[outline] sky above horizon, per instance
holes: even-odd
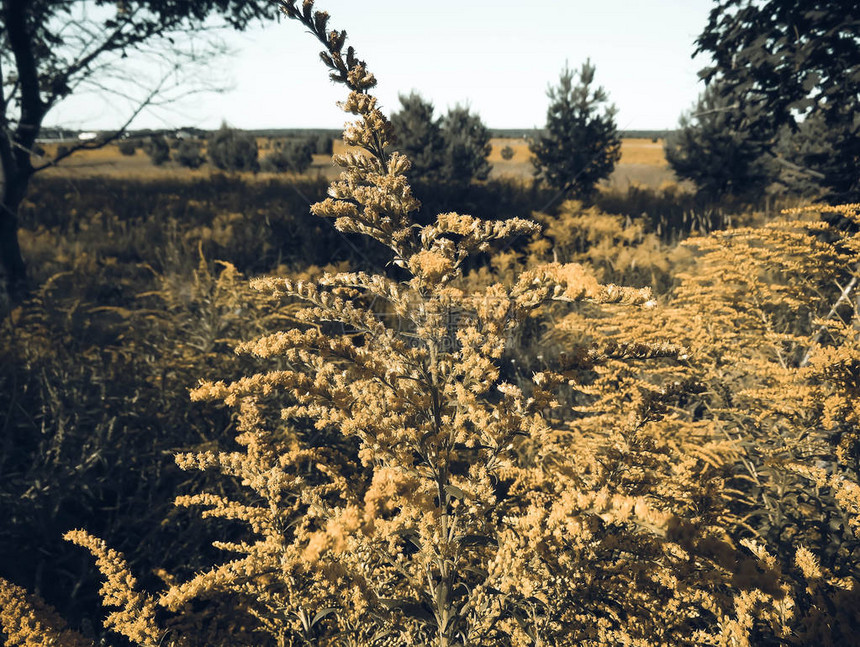
[[[437,115],[458,104],[467,104],[491,128],[534,128],[545,124],[548,86],[555,85],[565,63],[576,70],[588,58],[596,67],[595,83],[603,86],[618,109],[616,123],[621,130],[657,130],[674,128],[681,113],[690,109],[703,88],[697,74],[709,61],[692,57],[695,39],[704,27],[714,0],[565,0],[531,0],[528,4],[509,0],[437,0],[433,3],[398,0],[318,0],[315,7],[331,13],[330,27],[347,30],[348,40],[380,82],[375,93],[387,115],[399,108],[398,95],[415,90],[435,104]],[[169,128],[185,126],[214,129],[224,122],[241,129],[288,128],[341,128],[347,117],[335,104],[345,97],[345,87],[331,83],[318,56],[321,45],[295,21],[280,20],[223,37],[232,53],[213,61],[205,73],[225,92],[196,94],[141,113],[130,128]],[[97,91],[73,96],[50,112],[45,124],[88,130],[115,128],[125,121],[131,108],[115,98],[107,100]],[[131,62],[143,70],[148,62],[136,59]]]

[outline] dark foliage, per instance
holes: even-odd
[[[678,129],[667,138],[665,145],[666,158],[675,173],[681,178],[692,180],[702,194],[714,201],[723,196],[747,196],[763,190],[770,180],[772,165],[768,165],[765,157],[766,145],[746,129],[747,119],[743,109],[733,98],[725,96],[719,84],[713,84],[707,88],[691,111],[681,117]]]
[[[131,140],[122,140],[118,145],[118,149],[121,154],[125,156],[131,156],[135,155],[137,149],[137,145],[135,141]]]
[[[848,203],[860,199],[860,135],[860,114],[855,115],[851,130],[830,128],[822,114],[812,114],[794,129],[782,127],[773,152],[777,180],[784,190],[809,198],[824,198]]]
[[[313,161],[313,154],[316,150],[317,140],[307,139],[289,139],[262,160],[260,167],[262,171],[279,173],[286,172],[304,173],[311,165]]]
[[[822,174],[821,185],[830,191],[834,200],[853,200],[859,196],[856,170],[860,164],[860,124],[856,116],[860,107],[860,5],[840,0],[771,0],[755,3],[744,0],[721,0],[711,12],[708,24],[698,39],[696,52],[710,55],[714,63],[700,73],[707,82],[720,81],[721,94],[741,103],[747,116],[746,131],[775,149],[780,128],[787,127],[793,133],[806,118],[819,119],[831,151],[820,152],[827,158],[824,164],[816,152],[801,160]],[[815,143],[821,149],[822,140]]]
[[[181,166],[193,169],[199,168],[206,160],[202,152],[202,144],[199,140],[193,139],[184,139],[179,141],[173,156],[173,159]]]
[[[414,92],[409,95],[400,95],[401,110],[393,114],[391,120],[395,130],[396,140],[395,148],[408,156],[412,164],[409,174],[410,179],[423,182],[439,182],[464,186],[475,180],[486,180],[492,167],[485,161],[491,150],[490,133],[477,114],[472,113],[467,107],[455,106],[442,118],[435,118],[433,104]]]
[[[459,105],[450,109],[442,120],[441,125],[444,146],[441,169],[442,180],[453,184],[466,185],[474,180],[485,181],[493,167],[486,160],[491,151],[490,133],[477,113],[472,113],[468,107]]]
[[[609,176],[620,158],[620,138],[615,121],[616,108],[608,103],[608,95],[602,87],[593,87],[595,67],[587,60],[577,74],[566,66],[562,71],[558,85],[547,90],[550,101],[545,130],[532,141],[530,148],[534,156],[535,175],[566,196],[589,199],[593,196],[597,182]]]
[[[423,99],[418,93],[413,92],[408,95],[400,95],[401,109],[390,116],[396,137],[396,148],[408,156],[412,164],[409,174],[410,178],[433,181],[441,178],[442,158],[445,145],[439,120],[434,117],[434,107],[432,103]]]
[[[255,172],[259,170],[257,141],[253,135],[230,128],[225,124],[209,138],[207,149],[209,160],[218,169],[229,171],[250,171]]]
[[[154,135],[144,144],[144,150],[149,157],[153,165],[160,166],[170,160],[170,148],[168,143],[163,135]]]

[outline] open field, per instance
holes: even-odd
[[[132,156],[121,155],[116,145],[109,145],[102,149],[90,151],[80,151],[63,162],[55,169],[48,169],[45,173],[49,176],[84,176],[88,177],[101,176],[122,179],[156,180],[169,178],[194,180],[207,179],[213,172],[221,173],[207,164],[196,170],[184,168],[172,162],[159,167],[152,165],[149,158],[141,149]],[[631,185],[655,188],[677,180],[667,165],[663,151],[663,141],[638,138],[622,139],[622,157],[613,174],[605,184],[607,187],[623,189]],[[512,178],[531,179],[533,170],[527,140],[520,138],[495,138],[491,140],[492,150],[489,159],[493,166],[490,179]],[[337,176],[338,170],[326,155],[314,155],[313,166],[304,174],[311,177],[319,175],[331,180]],[[505,146],[509,146],[515,151],[512,160],[503,160],[500,153]],[[262,137],[258,143],[261,158],[267,154],[267,140]],[[341,140],[334,140],[334,153],[341,153],[345,148]],[[56,152],[56,145],[44,145],[47,159]],[[275,174],[259,172],[256,177],[265,180],[270,179]]]
[[[561,583],[560,593],[598,585],[620,600],[655,600],[651,606],[622,608],[624,614],[638,613],[648,639],[662,630],[665,588],[639,590],[638,569],[667,564],[657,575],[683,578],[678,598],[697,588],[691,623],[708,616],[695,603],[746,593],[733,570],[711,561],[711,547],[757,574],[742,542],[754,533],[784,571],[780,595],[808,614],[820,613],[806,598],[807,582],[790,570],[799,544],[845,573],[857,563],[860,547],[850,528],[819,523],[842,514],[837,496],[773,462],[789,440],[801,449],[785,458],[800,466],[811,430],[820,430],[814,469],[827,457],[827,413],[857,405],[852,385],[786,368],[784,338],[772,332],[784,329],[801,351],[818,348],[818,322],[838,300],[855,262],[843,253],[849,233],[833,228],[819,238],[826,221],[810,221],[807,235],[793,221],[735,236],[710,235],[707,254],[676,244],[679,238],[724,227],[722,207],[702,205],[676,187],[603,191],[592,208],[554,200],[552,192],[501,177],[459,191],[447,186],[413,186],[431,215],[452,210],[492,219],[532,213],[543,231],[514,237],[500,250],[467,258],[466,274],[443,297],[467,290],[491,304],[519,277],[542,280],[534,269],[588,268],[583,280],[649,291],[647,305],[554,302],[518,320],[498,311],[514,328],[497,363],[487,362],[503,393],[521,393],[550,371],[569,379],[546,418],[547,473],[553,484],[571,474],[584,481],[562,484],[592,507],[592,493],[612,492],[626,516],[560,508],[559,518],[592,522],[589,539],[607,552],[574,553],[565,542],[569,527],[537,536],[587,573],[587,580]],[[385,247],[366,236],[341,233],[307,209],[326,194],[326,182],[311,172],[304,179],[152,167],[141,152],[129,159],[108,148],[36,178],[22,213],[20,239],[34,282],[34,298],[0,317],[0,405],[7,441],[0,446],[0,495],[7,521],[0,525],[0,554],[9,555],[2,578],[41,596],[76,628],[98,626],[100,575],[85,552],[62,539],[69,528],[85,528],[124,555],[147,595],[163,595],[162,572],[177,582],[189,582],[225,560],[212,538],[256,542],[258,534],[173,506],[176,497],[212,492],[204,501],[249,500],[247,511],[288,510],[280,501],[263,508],[259,495],[216,470],[181,471],[171,458],[178,453],[241,463],[235,417],[215,402],[189,401],[189,391],[202,380],[233,382],[296,361],[288,357],[258,358],[233,352],[239,343],[271,333],[270,339],[323,339],[362,358],[374,339],[322,319],[307,327],[290,301],[273,308],[268,296],[250,288],[247,276],[276,275],[310,286],[326,267],[353,277],[379,276],[379,284],[410,290]],[[351,440],[299,418],[284,425],[280,412],[296,400],[278,387],[263,403],[276,456],[300,456],[294,472],[338,468],[346,485],[372,483]],[[683,526],[702,535],[700,570],[690,574],[671,526],[682,514],[719,519],[720,528]],[[400,321],[362,293],[343,312],[368,312],[410,353],[413,321]],[[653,141],[626,141],[621,172],[668,173]],[[484,569],[506,536],[480,521],[490,541],[462,542],[467,558]],[[857,340],[847,324],[845,339],[827,338],[840,373]],[[346,382],[337,400],[349,407],[377,387],[366,382]],[[237,642],[229,626],[224,639],[189,643],[217,647],[285,645],[265,638]],[[519,141],[513,161],[491,158],[499,170],[529,172],[527,147]],[[481,318],[456,313],[444,329],[476,335]],[[479,421],[492,420],[499,400],[463,390],[470,404],[484,398]],[[229,589],[215,618],[246,618]],[[783,394],[799,394],[811,411],[796,422]],[[456,477],[465,485],[475,455],[465,444]],[[652,357],[597,357],[602,348],[655,352]],[[356,563],[349,572],[362,583],[382,566]],[[354,406],[358,416],[411,400],[398,396],[379,405]],[[266,564],[258,589],[265,595],[279,585]],[[673,512],[646,518],[646,496]],[[736,225],[756,224],[759,214],[728,212]],[[523,569],[506,576],[533,587],[530,570]],[[502,484],[500,505],[521,494]],[[854,644],[838,637],[795,644]],[[297,597],[315,591],[305,579],[298,579]],[[374,355],[374,366],[388,367],[393,355]],[[561,637],[579,628],[576,618],[561,627]],[[347,361],[336,357],[330,374],[339,375]],[[459,349],[447,353],[449,367],[460,361]],[[372,501],[370,488],[349,500]],[[618,568],[619,540],[629,554]],[[525,465],[536,445],[522,444]],[[745,295],[771,295],[762,306]],[[541,515],[549,495],[537,490]],[[418,553],[395,545],[407,561]],[[596,457],[612,469],[590,469]],[[752,486],[744,470],[763,476]],[[750,434],[750,411],[761,414]],[[818,255],[796,253],[802,243]],[[730,597],[722,614],[734,613]],[[320,157],[315,173],[330,163]],[[633,486],[642,498],[631,504]]]
[[[625,189],[629,185],[637,185],[656,189],[669,182],[676,182],[677,178],[668,167],[663,150],[663,140],[654,141],[641,138],[628,138],[622,140],[621,159],[612,175],[603,185],[609,188]],[[489,159],[493,166],[490,178],[513,177],[523,179],[532,178],[533,170],[527,139],[495,138],[491,142],[493,147]],[[510,160],[503,160],[500,153],[505,146],[510,146],[514,151],[514,157]]]
[[[817,560],[850,575],[860,559],[860,544],[849,523],[822,525],[820,519],[844,519],[843,495],[809,481],[814,469],[857,479],[830,457],[836,415],[856,416],[855,376],[840,382],[857,353],[852,303],[840,308],[843,286],[856,275],[852,233],[809,211],[788,220],[771,220],[748,205],[711,204],[673,182],[658,140],[626,139],[617,172],[588,206],[533,183],[527,141],[500,137],[492,142],[493,178],[476,184],[412,182],[421,209],[406,201],[400,182],[380,182],[380,193],[346,193],[351,203],[324,201],[324,215],[342,218],[339,229],[310,213],[337,170],[323,154],[303,177],[152,166],[144,152],[123,157],[115,146],[81,155],[35,178],[21,212],[19,237],[33,285],[32,299],[0,313],[0,400],[6,442],[0,443],[0,495],[7,521],[0,525],[0,554],[13,556],[0,571],[0,599],[37,593],[73,626],[111,645],[99,626],[101,576],[80,546],[107,546],[123,553],[147,600],[166,599],[209,581],[205,596],[163,616],[189,635],[210,631],[198,642],[162,641],[165,647],[310,644],[331,647],[335,641],[281,641],[294,626],[276,615],[270,640],[250,610],[286,607],[288,594],[311,609],[342,604],[342,582],[398,582],[400,564],[422,567],[421,537],[449,537],[446,528],[412,526],[452,517],[466,530],[438,553],[463,555],[463,597],[486,582],[491,568],[513,565],[490,583],[539,590],[549,581],[558,629],[549,644],[582,644],[616,599],[620,633],[638,625],[642,644],[729,644],[697,637],[737,613],[734,600],[753,591],[761,608],[800,608],[796,628],[823,613],[809,597],[807,573],[795,569],[799,544],[826,606],[860,616],[856,600],[843,601],[842,581],[817,574]],[[376,205],[411,214],[390,241],[421,241],[401,267],[385,244],[393,220]],[[428,441],[447,444],[446,485],[412,467],[431,458]],[[805,637],[795,645],[853,644],[842,637],[857,624],[827,615],[824,639]],[[330,535],[395,553],[394,563],[328,546]],[[223,547],[238,554],[263,543],[275,547],[274,561],[225,562]],[[367,525],[333,526],[303,502],[324,505],[342,519],[367,518]],[[669,595],[678,611],[677,640],[662,640]],[[252,289],[249,276],[314,306]],[[314,576],[329,572],[339,578],[331,600]],[[789,367],[809,351],[817,373]],[[404,464],[374,460],[403,445]],[[386,604],[356,599],[380,608],[369,622],[389,622]],[[341,629],[334,614],[319,626],[333,638]],[[404,600],[434,598],[432,593],[396,592]],[[227,572],[239,572],[239,580],[198,579]],[[540,227],[500,220],[530,216]],[[490,639],[478,647],[527,643]],[[831,327],[824,337],[820,321],[838,314]],[[565,579],[545,576],[561,566],[565,559]],[[473,445],[454,442],[445,424]],[[793,644],[755,638],[749,645]],[[500,159],[506,144],[515,150],[512,160]],[[366,224],[374,237],[350,233]],[[749,551],[766,545],[765,561]],[[370,207],[351,218],[354,203]],[[202,516],[183,504],[205,505]]]

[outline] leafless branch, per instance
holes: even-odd
[[[808,365],[813,351],[813,347],[817,344],[826,329],[826,324],[836,313],[841,304],[849,300],[852,291],[858,283],[858,277],[860,277],[860,272],[856,273],[847,285],[841,289],[840,297],[832,307],[814,336],[804,356],[799,365],[802,368]]]
[[[168,77],[165,77],[160,84],[149,92],[145,100],[141,101],[122,126],[109,135],[94,142],[82,142],[69,148],[61,154],[57,154],[53,159],[46,163],[39,166],[34,167],[34,173],[56,165],[64,159],[81,150],[96,150],[102,148],[107,145],[120,138],[131,124],[143,110],[147,108],[156,96],[161,92],[162,86]]]

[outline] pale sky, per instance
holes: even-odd
[[[399,108],[398,94],[415,90],[434,103],[438,115],[458,103],[468,104],[490,128],[533,128],[545,124],[548,85],[555,84],[566,61],[575,69],[589,57],[596,67],[596,82],[605,88],[618,109],[617,125],[622,130],[675,128],[680,112],[690,109],[703,87],[696,74],[708,61],[691,59],[695,39],[704,27],[714,0],[435,0],[318,0],[315,7],[331,13],[330,27],[347,30],[349,40],[380,81],[375,93],[387,115]],[[341,128],[347,117],[334,104],[345,97],[344,87],[331,83],[318,54],[322,46],[295,21],[280,20],[227,38],[233,55],[212,62],[211,73],[228,92],[200,94],[142,115],[132,124],[133,129],[190,126],[214,130],[223,120],[236,128]],[[118,125],[123,107],[114,99],[107,106],[94,93],[69,100],[50,113],[46,123],[84,129],[106,129]]]

